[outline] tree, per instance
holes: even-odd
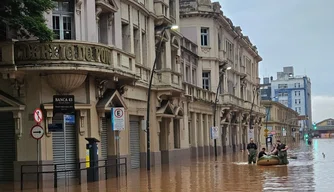
[[[46,19],[44,17],[44,13],[48,12],[54,8],[53,0],[0,0],[0,25],[5,25],[11,30],[15,31],[19,37],[28,38],[32,36],[38,37],[37,38],[42,41],[51,41],[53,38],[53,31],[47,27],[46,23]]]

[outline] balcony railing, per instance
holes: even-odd
[[[201,100],[209,102],[213,102],[215,98],[215,93],[211,91],[203,89],[194,85],[184,82],[183,83],[183,87],[186,96],[191,96],[195,99]]]
[[[156,70],[156,72],[154,75],[154,80],[153,78],[154,84],[154,85],[161,88],[162,87],[170,87],[170,86],[177,89],[182,90],[182,83],[181,85],[182,79],[182,74],[166,69],[164,70]]]
[[[119,73],[123,75],[135,77],[136,76],[135,59],[135,55],[123,51],[117,48],[96,43],[73,41],[55,40],[55,41],[43,43],[38,41],[25,41],[11,42],[11,44],[5,43],[0,43],[2,55],[0,64],[14,64],[19,68],[27,67],[36,69],[40,68],[53,70],[58,69],[67,70],[65,69],[71,70],[75,67],[80,70],[95,71],[102,71],[114,73]]]
[[[139,77],[141,81],[142,79],[142,81],[147,83],[150,77],[150,69],[148,67],[138,64],[136,64],[136,75],[141,76]]]
[[[0,67],[13,65],[14,63],[14,42],[10,41],[10,42],[5,41],[7,42],[0,42]]]
[[[223,94],[221,95],[223,103],[223,104],[227,104],[234,105],[242,107],[244,106],[244,101],[240,98],[238,98],[238,97],[231,94]]]

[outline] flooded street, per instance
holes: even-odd
[[[189,191],[193,192],[208,191],[272,191],[317,191],[321,192],[332,191],[331,187],[331,183],[334,179],[334,169],[333,165],[334,159],[334,155],[331,151],[334,144],[334,140],[328,139],[313,140],[313,146],[308,146],[302,142],[298,145],[290,147],[289,156],[297,156],[297,159],[289,159],[290,163],[288,166],[282,166],[262,167],[255,165],[248,165],[246,162],[247,152],[241,152],[221,157],[220,156],[216,162],[213,157],[209,158],[201,158],[194,160],[189,164],[166,166],[152,168],[150,175],[145,169],[130,171],[127,177],[123,176],[118,179],[114,178],[106,181],[101,181],[96,183],[84,184],[80,186],[72,186],[64,187],[64,183],[57,189],[48,188],[40,191],[49,191],[94,192],[108,192],[112,191],[129,192],[147,191],[158,192],[174,192]],[[38,191],[34,189],[23,190],[29,192]],[[327,154],[324,159],[322,153]],[[7,191],[3,187],[0,191]]]

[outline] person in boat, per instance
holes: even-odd
[[[287,165],[289,163],[287,158],[287,154],[288,146],[280,142],[282,141],[278,140],[277,141],[277,142],[275,150],[272,152],[274,153],[278,152],[278,157],[280,161],[281,166],[282,165]]]
[[[258,146],[254,143],[253,139],[250,139],[250,143],[247,145],[248,157],[248,164],[254,163],[255,165],[256,161],[257,147]]]
[[[278,155],[278,151],[275,152],[276,148],[276,144],[274,144],[272,149],[270,153],[272,155],[276,155],[277,156]]]
[[[265,155],[267,155],[265,151],[267,149],[265,148],[261,148],[263,149],[259,152],[258,159],[259,159]]]

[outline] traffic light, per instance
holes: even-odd
[[[316,123],[313,123],[313,129],[316,130],[317,128],[317,127]]]
[[[307,134],[306,134],[304,136],[307,140],[309,135]]]

